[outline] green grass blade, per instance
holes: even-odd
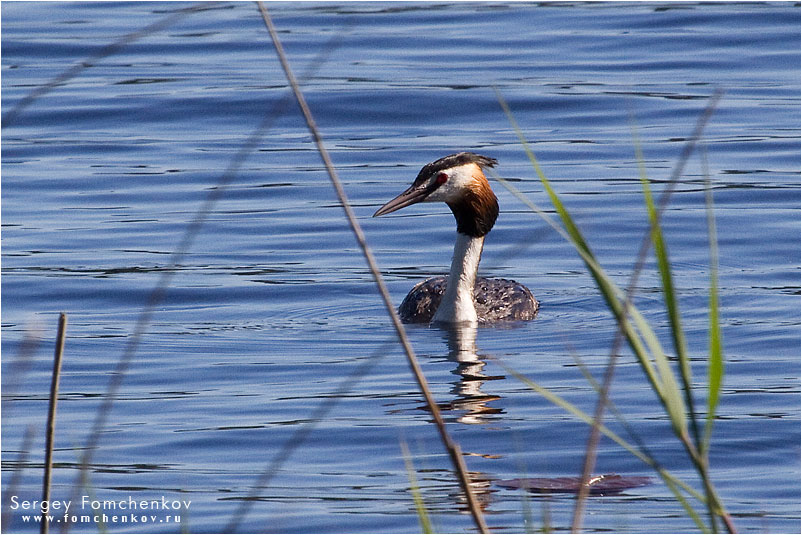
[[[541,504],[543,521],[542,525],[538,530],[535,526],[535,523],[531,505],[531,495],[524,485],[520,489],[521,506],[524,528],[524,532],[529,534],[538,533],[550,533],[553,531],[551,527],[549,504],[548,500],[542,500]],[[517,459],[517,469],[520,475],[519,478],[525,479],[529,477],[524,452],[528,449],[524,444],[522,438],[517,432],[513,432],[512,437]]]
[[[665,483],[669,489],[675,496],[682,506],[686,513],[694,522],[702,533],[711,533],[709,527],[705,525],[701,517],[680,492],[678,487],[675,484],[673,480],[663,477]]]
[[[616,318],[623,318],[623,308],[620,297],[622,293],[617,287],[607,276],[603,270],[598,264],[590,251],[577,248],[577,252],[589,268],[597,283],[603,286],[602,293],[605,298],[609,298],[608,303]],[[507,181],[494,173],[493,177],[534,212],[541,216],[545,221],[570,243],[574,244],[572,237],[561,227],[553,221],[529,199]],[[647,353],[639,337],[627,320],[623,320],[622,328],[631,346],[634,346],[636,355],[643,355]],[[660,383],[655,370],[649,358],[644,358],[640,362],[653,388],[658,392]],[[637,309],[630,305],[629,312]]]
[[[501,95],[497,90],[498,100],[515,131],[541,182],[563,223],[567,236],[585,263],[608,306],[616,318],[629,344],[647,376],[653,389],[662,403],[671,421],[672,427],[678,435],[685,436],[687,429],[685,405],[665,353],[662,349],[658,339],[651,328],[638,312],[634,304],[630,303],[626,307],[622,301],[623,293],[602,269],[572,218],[540,167],[512,113]],[[635,319],[640,333],[635,330],[627,317],[628,313]],[[503,182],[507,189],[512,189],[511,184]]]
[[[405,441],[401,438],[400,445],[405,466],[416,511],[421,527],[421,532],[426,534],[435,533],[428,515],[418,483],[415,475],[415,471],[409,449]]]
[[[705,499],[701,494],[660,466],[657,461],[634,446],[603,424],[598,423],[600,432],[618,444],[634,456],[655,470],[671,491],[680,502],[697,525],[703,531],[707,531],[706,527],[699,516],[690,505],[680,491],[681,489],[702,503],[706,503]],[[594,425],[593,417],[553,392],[505,365],[501,362],[497,361],[509,374],[515,377],[553,404],[563,409],[589,425]]]
[[[685,399],[678,385],[668,358],[653,330],[629,299],[629,294],[624,294],[606,274],[596,260],[587,243],[540,167],[512,113],[500,93],[496,91],[499,103],[506,114],[564,226],[565,230],[559,228],[509,183],[500,179],[501,183],[556,228],[574,247],[585,263],[632,350],[671,421],[672,427],[699,472],[705,486],[705,499],[694,493],[707,506],[711,517],[711,528],[705,527],[697,514],[690,515],[703,531],[716,530],[716,519],[719,515],[732,533],[735,528],[717,496],[710,480],[705,455],[700,455],[701,443],[693,404],[691,371],[666,248],[658,222],[664,205],[657,209],[651,196],[648,180],[644,180],[644,192],[652,224],[651,241],[655,246],[667,308],[671,322],[675,345],[680,362],[680,374],[684,385]],[[710,374],[711,399],[709,409],[716,409],[724,362],[711,357]],[[711,312],[711,345],[711,353],[717,349],[720,356],[720,334],[718,330],[717,294],[710,298],[717,311]],[[693,139],[697,140],[719,97],[718,91],[697,124]],[[695,445],[687,434],[686,398],[693,420]],[[709,442],[709,434],[715,412],[709,410],[705,442]],[[695,143],[687,143],[683,152],[681,170]],[[611,438],[603,424],[590,420],[595,429]],[[567,406],[541,391],[547,399],[569,410]],[[667,198],[667,191],[662,198]]]
[[[633,321],[643,337],[652,355],[657,372],[656,384],[653,384],[661,400],[670,419],[672,427],[677,436],[682,437],[687,436],[687,423],[685,405],[668,358],[663,351],[656,335],[638,309],[631,305],[629,311]],[[636,355],[641,360],[647,359],[648,355]]]
[[[719,315],[718,278],[718,256],[717,235],[714,211],[712,190],[709,175],[707,168],[706,152],[702,151],[703,166],[705,171],[705,197],[710,253],[710,280],[709,303],[709,353],[708,376],[708,398],[707,415],[704,440],[701,449],[705,454],[709,449],[713,424],[718,404],[724,372],[724,364]]]
[[[650,182],[646,174],[641,145],[637,131],[633,122],[632,127],[632,133],[639,169],[644,198],[651,227],[651,236],[662,284],[663,295],[671,330],[674,347],[679,363],[680,375],[693,431],[697,449],[701,446],[701,439],[695,413],[692,386],[692,375],[686,340],[682,326],[679,305],[676,295],[668,252],[663,235],[658,212],[651,191]],[[684,432],[685,425],[681,423],[681,428]]]

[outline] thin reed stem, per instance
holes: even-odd
[[[477,500],[472,490],[470,480],[459,445],[451,440],[438,406],[429,388],[405,331],[362,230],[358,222],[327,151],[313,117],[292,71],[287,58],[267,10],[261,1],[257,3],[272,40],[283,69],[307,124],[354,235],[362,251],[406,355],[408,362],[438,429],[443,444],[450,456],[461,485],[465,494],[468,506],[477,528],[483,533],[489,532]]]
[[[260,490],[269,484],[273,477],[292,454],[306,439],[314,429],[336,406],[353,388],[361,378],[368,374],[373,367],[385,356],[390,348],[389,341],[381,346],[342,381],[340,385],[332,392],[324,397],[322,402],[311,412],[303,425],[297,428],[260,474],[246,498],[241,501],[228,523],[223,529],[222,533],[232,533],[236,531],[249,512],[255,502]]]
[[[0,519],[0,532],[4,533],[8,533],[11,524],[12,510],[10,507],[10,497],[16,495],[22,479],[22,475],[24,467],[28,459],[36,432],[34,425],[28,425],[25,430],[18,457],[14,463],[16,467],[7,486],[3,490],[3,506],[2,515]]]
[[[25,375],[30,368],[36,351],[41,341],[41,329],[28,327],[15,356],[9,365],[8,370],[4,375],[4,381],[0,390],[3,394],[2,411],[0,422],[7,418],[13,406],[19,390],[24,382]],[[20,482],[23,469],[30,451],[32,442],[35,435],[35,429],[33,425],[28,425],[25,431],[18,460],[16,462],[18,469],[14,471],[9,482],[2,492],[2,515],[0,519],[0,532],[7,532],[11,521],[10,497],[15,495]]]
[[[99,61],[118,52],[126,46],[142,38],[167,28],[189,14],[203,10],[212,9],[223,2],[201,2],[187,8],[180,9],[174,13],[136,31],[126,34],[119,39],[102,47],[95,53],[81,61],[69,67],[60,74],[46,83],[37,87],[20,100],[7,112],[3,114],[0,122],[1,128],[5,128],[15,122],[20,114],[31,104],[57,87],[65,83],[87,69],[93,66]]]
[[[139,345],[151,322],[157,306],[163,301],[178,267],[190,250],[206,220],[216,204],[222,197],[251,153],[258,147],[278,116],[282,114],[290,99],[286,97],[278,101],[264,116],[261,122],[245,140],[240,148],[234,155],[214,187],[210,189],[205,199],[187,225],[179,241],[141,310],[133,330],[112,373],[101,405],[97,412],[80,461],[80,470],[69,499],[75,500],[85,478],[83,474],[89,467],[117,395],[122,386],[124,378],[138,350]],[[309,75],[316,71],[324,61],[329,48],[310,66]],[[63,522],[61,528],[63,532],[68,531],[71,522]]]
[[[42,503],[50,503],[52,463],[52,457],[54,441],[56,412],[60,378],[61,365],[64,347],[67,318],[66,313],[60,313],[57,336],[54,355],[54,359],[50,390],[48,413],[46,427],[46,436],[42,499]],[[41,514],[40,533],[49,533],[49,514]]]
[[[14,405],[18,392],[24,383],[25,376],[31,367],[33,361],[33,357],[37,350],[41,342],[42,336],[42,329],[38,326],[29,326],[26,330],[24,336],[19,345],[18,351],[8,366],[8,371],[3,374],[3,382],[0,390],[3,394],[3,398],[2,409],[0,413],[0,421],[8,417],[11,409]]]
[[[79,462],[79,469],[68,500],[74,501],[88,479],[86,475],[117,396],[129,368],[138,350],[139,345],[151,322],[157,306],[163,301],[176,270],[191,248],[208,216],[237,174],[249,155],[257,148],[277,117],[283,113],[285,107],[290,101],[287,95],[276,103],[264,116],[260,123],[234,155],[215,186],[209,190],[206,198],[187,225],[177,245],[138,315],[134,328],[112,373],[100,407],[97,411]],[[58,85],[76,76],[99,59],[117,53],[124,45],[170,25],[188,13],[212,8],[216,3],[209,2],[196,5],[127,35],[102,49],[74,67],[69,69],[42,88],[33,91],[25,100],[25,106]],[[320,54],[309,68],[309,75],[316,71],[334,47],[329,47]],[[72,523],[68,520],[60,525],[62,533],[69,531]],[[12,120],[3,115],[4,126]],[[18,113],[22,108],[14,108],[13,113]]]

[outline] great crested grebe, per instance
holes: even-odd
[[[444,157],[424,166],[408,189],[378,209],[373,217],[384,215],[419,202],[445,202],[451,210],[457,222],[457,236],[449,275],[431,278],[415,285],[399,307],[399,315],[404,323],[492,323],[502,321],[521,321],[534,319],[540,305],[527,287],[512,280],[476,277],[485,237],[496,221],[499,211],[498,202],[483,172],[483,168],[494,166],[498,160],[468,152],[462,152]]]

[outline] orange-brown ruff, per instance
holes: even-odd
[[[476,277],[485,237],[492,228],[499,213],[498,202],[483,172],[483,168],[492,167],[498,162],[494,159],[468,152],[463,152],[444,157],[423,167],[413,183],[407,190],[377,210],[374,216],[380,216],[419,202],[446,202],[457,221],[457,237],[450,275],[434,277],[415,285],[399,307],[399,314],[405,323],[476,323],[485,324],[506,321],[524,321],[534,319],[540,305],[526,286],[511,280]],[[455,280],[456,284],[451,287],[450,280]]]

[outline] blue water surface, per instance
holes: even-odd
[[[93,515],[81,496],[110,505],[153,500],[151,509],[118,509],[119,519],[73,519],[72,532],[217,532],[237,521],[236,532],[405,533],[421,531],[411,489],[417,487],[437,532],[473,532],[455,477],[368,270],[285,79],[261,16],[253,3],[211,3],[180,16],[191,4],[2,2],[2,475],[5,533],[38,531],[19,502],[40,499],[44,433],[58,313],[69,314],[56,424],[52,499],[75,501],[70,512]],[[710,471],[720,497],[741,533],[800,532],[800,12],[798,3],[511,3],[268,3],[281,40],[395,303],[419,280],[448,270],[454,238],[454,221],[446,205],[421,205],[375,220],[372,212],[407,186],[424,164],[452,152],[470,150],[499,159],[497,171],[554,220],[555,212],[495,94],[505,98],[535,155],[610,277],[626,288],[649,225],[639,176],[642,165],[656,197],[673,188],[662,220],[690,355],[698,415],[706,416],[711,251],[705,190],[709,179],[718,241],[720,316],[726,370],[710,448]],[[466,356],[444,330],[414,325],[407,332],[453,437],[460,445],[492,532],[569,531],[576,498],[569,494],[527,495],[496,484],[502,479],[577,477],[585,455],[589,426],[535,392],[515,374],[531,379],[591,414],[598,398],[585,373],[601,382],[615,337],[615,323],[581,259],[565,239],[496,181],[502,214],[486,242],[481,269],[484,276],[512,278],[530,287],[543,305],[535,322],[476,332],[476,351]],[[651,485],[588,500],[582,526],[589,532],[670,533],[700,531],[654,470],[608,438],[602,439],[594,472],[655,477]],[[627,427],[609,413],[605,423],[698,492],[703,488],[638,362],[624,346],[618,359],[610,396]],[[635,287],[635,303],[671,357],[675,354],[655,263],[650,253]],[[124,372],[82,487],[79,466],[99,411],[120,371]],[[723,93],[677,183],[668,185],[699,119],[717,90]],[[415,481],[405,467],[401,444],[408,444]],[[55,86],[29,103],[23,99],[55,79]],[[162,501],[189,501],[189,507],[164,508]],[[705,507],[688,498],[706,523]],[[155,516],[133,523],[129,513]],[[68,80],[57,76],[83,63]]]

